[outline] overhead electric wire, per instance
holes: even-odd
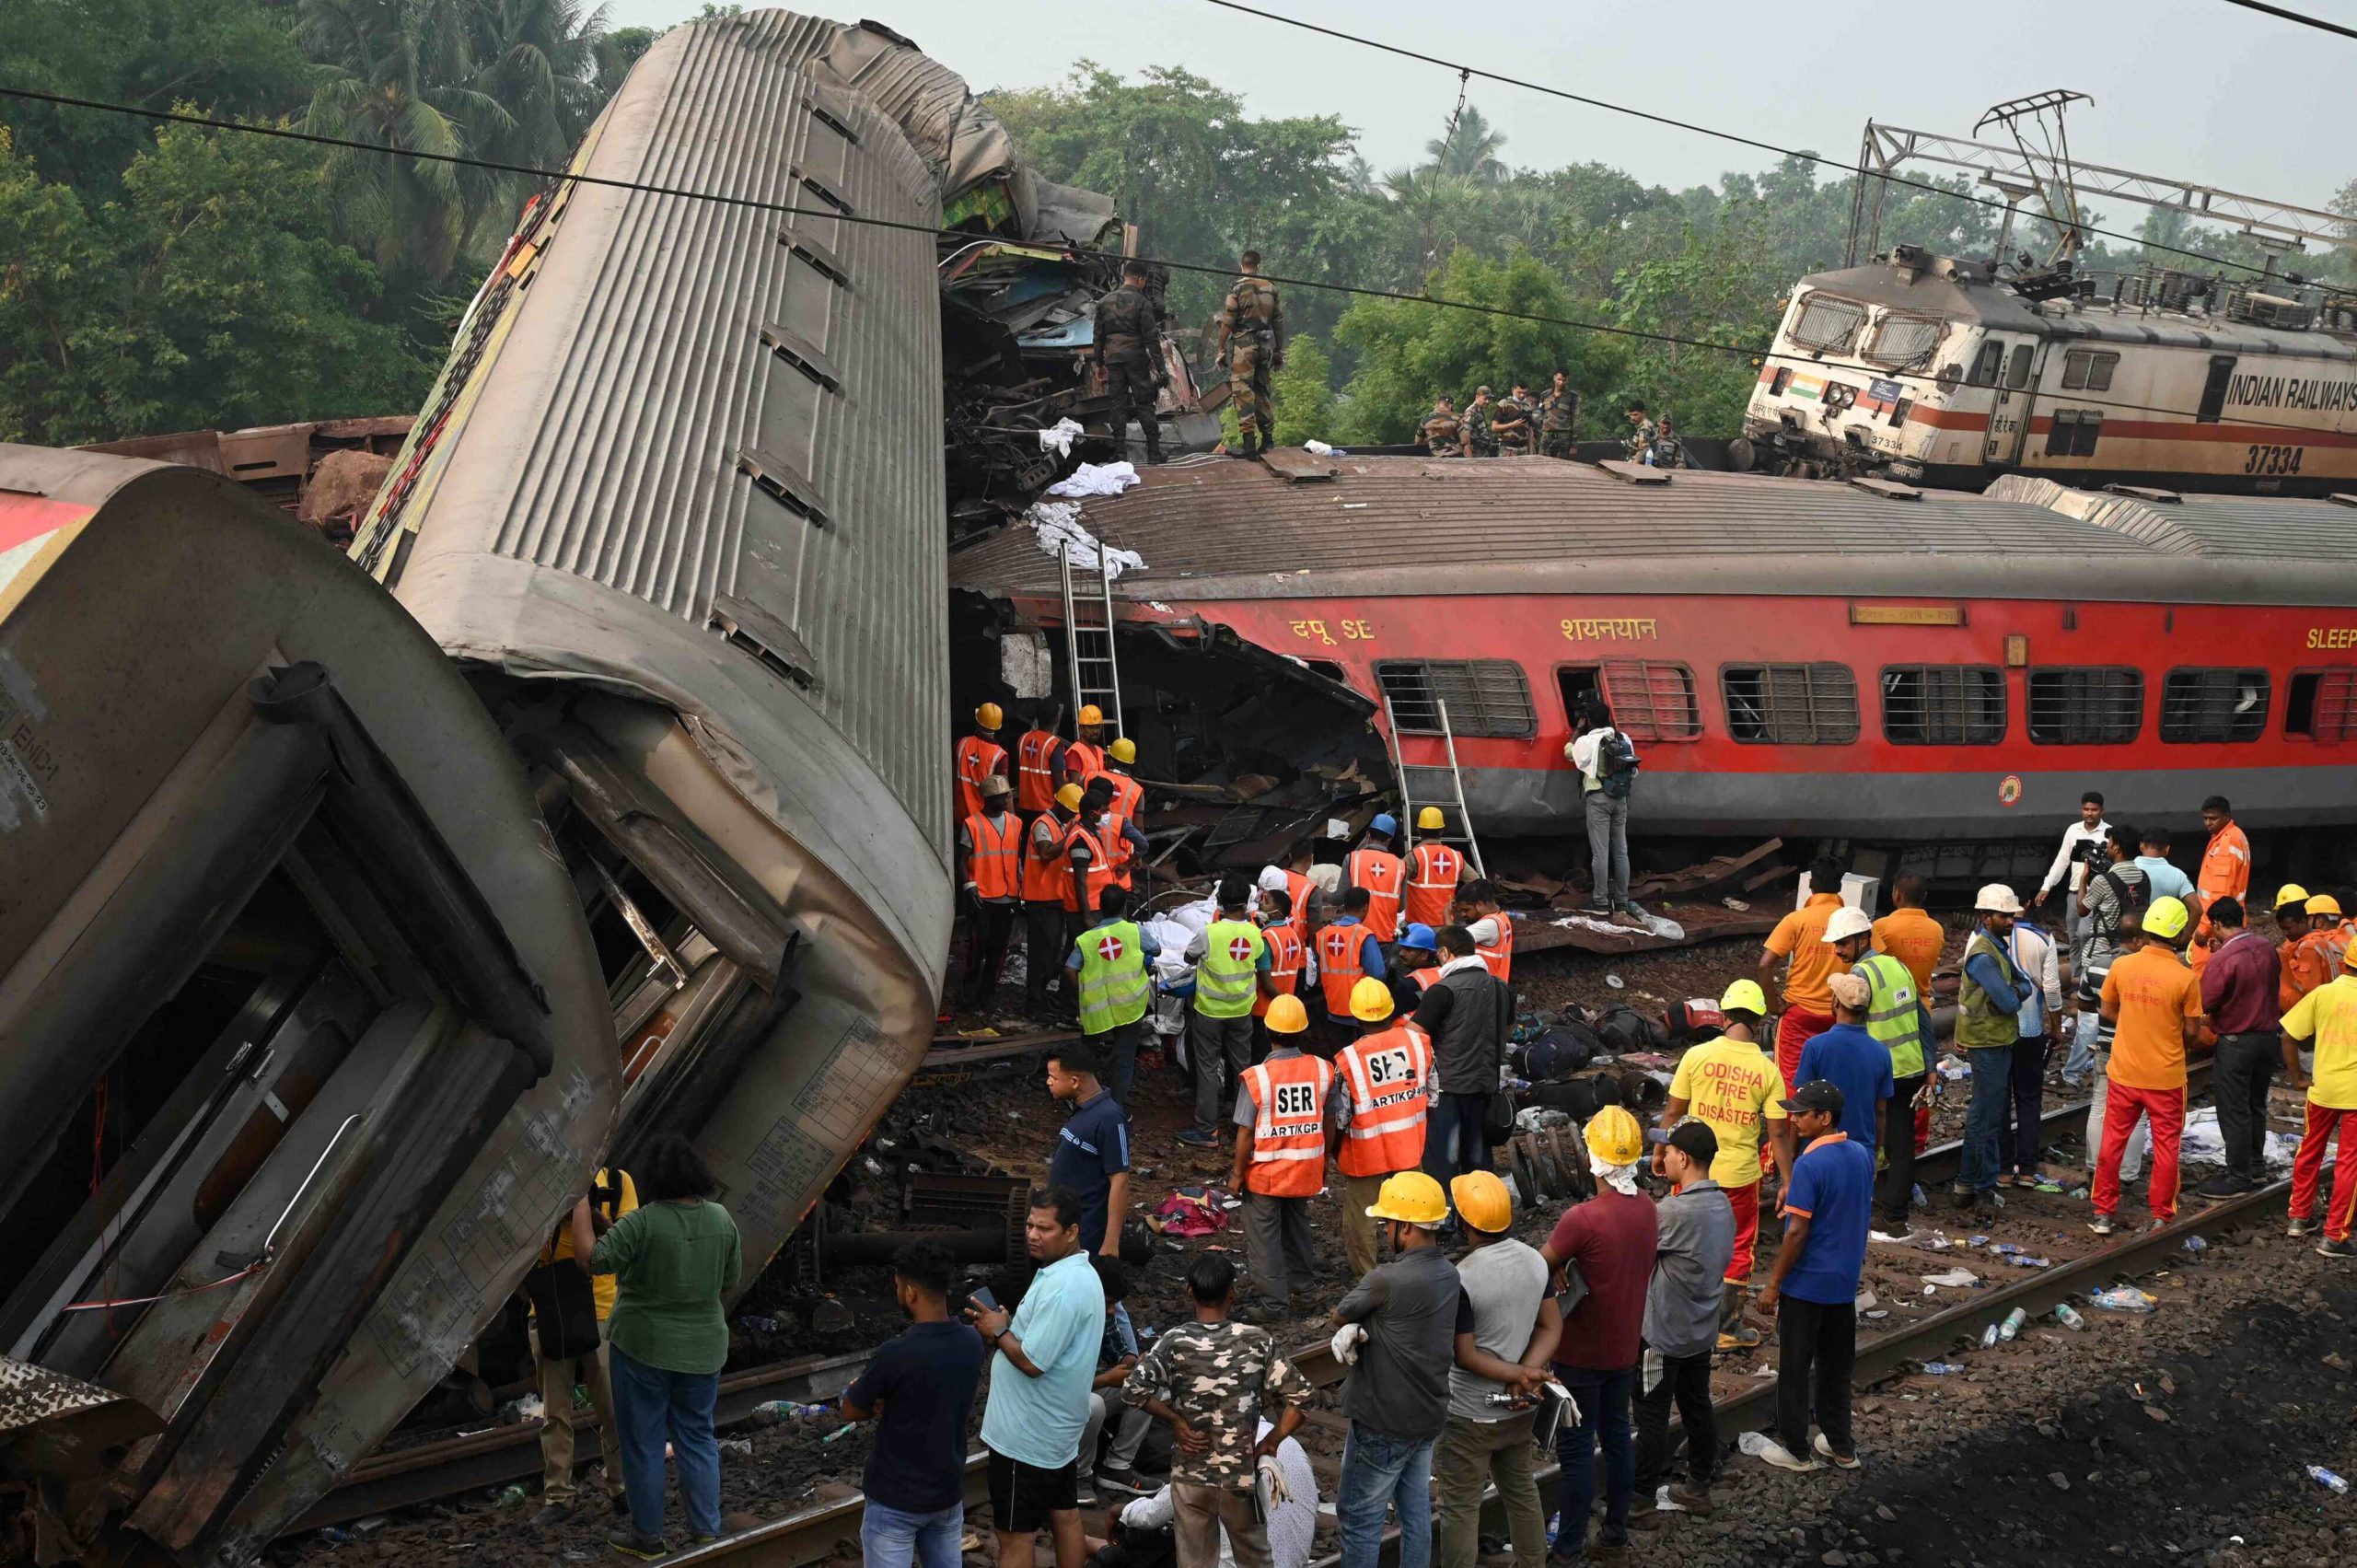
[[[992,237],[970,231],[848,213],[830,206],[805,207],[779,202],[446,154],[422,152],[277,126],[248,123],[0,85],[0,96],[233,133],[250,134],[400,158],[409,158],[637,193],[703,201],[789,216],[805,216],[955,240],[979,241]],[[1799,366],[1822,366],[1818,356],[1759,348],[1420,294],[1263,273],[1268,282],[1306,290],[1451,309],[1634,340],[1737,355],[1760,364],[1781,360]],[[1058,247],[1070,254],[1117,263],[1132,260],[1184,273],[1232,278],[1233,267],[1148,256],[1124,255],[1072,243]],[[2199,411],[2097,400],[2074,393],[2071,406],[2194,417]],[[2254,427],[2316,433],[2316,426],[2245,418],[2235,423]],[[1891,369],[1878,378],[1938,384],[1938,375]]]
[[[2008,210],[2004,203],[1890,173],[1868,173],[1854,165],[1801,149],[1790,148],[1736,133],[1449,60],[1399,45],[1272,12],[1234,0],[1203,0],[1215,6],[1476,77],[1793,158],[1960,201],[2002,213]],[[2081,231],[2130,242],[2146,250],[2188,257],[2212,267],[2234,267],[2262,277],[2274,275],[2263,267],[2147,240],[2139,236],[2081,225]],[[2263,10],[2276,10],[2255,0],[2227,0]]]
[[[2227,4],[2357,41],[2357,29],[2297,12],[2260,0],[2224,0]]]

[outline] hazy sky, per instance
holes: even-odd
[[[1865,120],[1964,134],[1991,102],[2052,87],[2074,87],[2096,99],[2073,110],[2073,151],[2089,160],[2316,207],[2357,174],[2357,153],[2339,115],[2357,75],[2357,42],[2208,0],[1982,0],[1973,6],[1885,5],[1798,7],[1742,0],[1583,0],[1572,6],[1493,8],[1530,18],[1520,27],[1434,27],[1434,17],[1470,17],[1477,9],[1413,0],[1255,0],[1266,8],[1613,101],[1852,161]],[[981,89],[1054,82],[1082,57],[1126,73],[1152,64],[1180,64],[1240,95],[1257,116],[1335,113],[1358,131],[1361,149],[1380,170],[1409,163],[1443,124],[1457,88],[1449,72],[1185,0],[862,0],[865,12],[902,32]],[[1477,79],[1471,99],[1506,134],[1509,162],[1547,167],[1594,158],[1676,188],[1769,162],[1767,153]],[[694,13],[700,0],[613,0],[613,25],[667,26]],[[2313,15],[2357,25],[2357,0],[2300,0]],[[2104,203],[2110,226],[2133,228],[2142,209]]]

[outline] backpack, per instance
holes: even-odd
[[[1596,1028],[1607,1051],[1615,1056],[1656,1051],[1666,1043],[1666,1032],[1661,1026],[1627,1005],[1617,1005],[1605,1010],[1596,1020]]]
[[[1641,764],[1631,743],[1620,730],[1614,728],[1607,731],[1598,743],[1597,774],[1602,793],[1608,798],[1626,799],[1630,797]]]
[[[1596,1031],[1583,1022],[1572,1021],[1548,1027],[1527,1045],[1523,1054],[1523,1075],[1536,1084],[1565,1077],[1583,1068],[1604,1049]]]
[[[2107,939],[2119,935],[2123,928],[2120,917],[2128,913],[2140,912],[2145,908],[2150,897],[2150,878],[2141,875],[2131,883],[2119,877],[2118,866],[2111,866],[2100,873],[2100,878],[2109,884],[2115,893],[2119,912],[2100,934]]]

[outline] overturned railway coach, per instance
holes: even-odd
[[[221,475],[121,457],[0,445],[0,1242],[11,1260],[0,1301],[0,1561],[238,1564],[251,1560],[424,1396],[507,1301],[544,1233],[577,1194],[612,1123],[620,1084],[592,938],[518,761],[460,673],[389,598],[317,537]]]
[[[1085,504],[1086,527],[1147,563],[1113,585],[1128,679],[1145,679],[1158,641],[1195,639],[1214,627],[1292,657],[1397,714],[1401,755],[1411,766],[1444,761],[1443,705],[1473,820],[1482,834],[1578,831],[1577,780],[1562,757],[1576,703],[1599,687],[1643,757],[1634,831],[1670,836],[1804,832],[1879,843],[2043,840],[2084,788],[2103,789],[2119,816],[2189,818],[2200,794],[2226,793],[2246,823],[2269,828],[2343,828],[2357,821],[2348,772],[2357,746],[2357,511],[2330,501],[2094,494],[2014,480],[1990,495],[1933,492],[1873,480],[1849,483],[1509,459],[1490,462],[1337,458],[1334,477],[1290,481],[1258,462],[1155,469],[1130,493]],[[1000,602],[1010,625],[1059,625],[1057,563],[1019,526],[956,558],[952,584]]]

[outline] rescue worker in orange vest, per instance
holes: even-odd
[[[1476,952],[1495,978],[1510,983],[1515,934],[1514,921],[1503,908],[1497,884],[1483,877],[1461,884],[1457,900],[1457,923],[1465,924],[1474,939]]]
[[[1126,889],[1133,889],[1135,869],[1151,846],[1136,824],[1144,805],[1144,788],[1130,772],[1137,756],[1134,743],[1126,737],[1115,738],[1105,750],[1105,771],[1100,776],[1113,790],[1102,830],[1115,863],[1114,882]]]
[[[1297,997],[1273,999],[1267,1016],[1269,1029],[1278,1043],[1267,1060],[1244,1073],[1235,1111],[1237,1134],[1230,1186],[1244,1198],[1242,1215],[1248,1262],[1257,1299],[1244,1315],[1268,1321],[1291,1307],[1292,1317],[1306,1317],[1315,1311],[1316,1270],[1309,1203],[1322,1189],[1327,1151],[1325,1111],[1334,1078],[1332,1064],[1298,1049],[1308,1018]]]
[[[1069,950],[1080,926],[1066,912],[1072,889],[1066,841],[1082,799],[1080,787],[1067,784],[1025,829],[1021,893],[1025,915],[1027,959],[1026,1016],[1043,1022],[1051,1017],[1049,992],[1051,981],[1060,986],[1059,1004],[1067,1012],[1073,1005],[1073,992],[1060,978],[1064,972],[1059,957]]]
[[[1029,727],[1018,741],[1016,754],[1017,788],[1016,807],[1028,825],[1052,807],[1056,794],[1065,782],[1064,744],[1054,729],[1062,709],[1048,702],[1029,703]]]
[[[1342,1232],[1353,1275],[1364,1277],[1378,1261],[1375,1224],[1365,1210],[1378,1200],[1383,1180],[1398,1171],[1422,1168],[1432,1078],[1431,1048],[1427,1038],[1395,1013],[1390,992],[1379,981],[1363,980],[1354,988],[1352,1005],[1361,1034],[1334,1058],[1334,1080],[1327,1113],[1327,1143],[1345,1180]]]
[[[1357,1034],[1349,1006],[1352,993],[1361,978],[1387,979],[1387,970],[1382,947],[1365,922],[1372,895],[1364,887],[1352,887],[1341,894],[1339,912],[1317,930],[1315,951],[1324,1006],[1327,1037],[1320,1053],[1329,1057]]]
[[[1281,888],[1287,893],[1293,925],[1305,945],[1310,943],[1318,885],[1309,874],[1315,863],[1315,842],[1305,837],[1289,846],[1282,862],[1264,867],[1258,884],[1263,889]]]
[[[2231,803],[2223,796],[2212,796],[2203,802],[2200,814],[2203,828],[2209,834],[2197,874],[2198,911],[2202,912],[2194,940],[2188,947],[2188,960],[2197,972],[2207,965],[2212,950],[2212,929],[2206,914],[2207,906],[2223,896],[2247,901],[2251,868],[2251,848],[2245,831],[2233,820]]]
[[[1406,925],[1389,959],[1391,970],[1387,981],[1398,1013],[1412,1015],[1425,988],[1439,978],[1436,933],[1432,925],[1420,923]]]
[[[1085,786],[1105,772],[1105,725],[1101,709],[1094,703],[1081,706],[1075,716],[1076,738],[1064,747],[1064,764],[1067,782],[1077,782]]]
[[[1079,797],[1074,819],[1064,836],[1064,855],[1070,873],[1062,900],[1074,935],[1095,923],[1097,904],[1104,889],[1113,884],[1115,862],[1106,842],[1102,826],[1112,790],[1101,778],[1092,780],[1086,788],[1068,783],[1058,796],[1059,807],[1063,805],[1065,792],[1076,792]]]
[[[1379,942],[1389,943],[1395,939],[1399,925],[1405,877],[1404,862],[1389,847],[1399,827],[1395,819],[1387,813],[1375,817],[1360,847],[1348,854],[1343,870],[1343,885],[1365,889],[1370,895],[1369,908],[1363,919]]]
[[[1466,865],[1461,852],[1435,839],[1419,839],[1406,863],[1406,885],[1402,908],[1405,921],[1434,927],[1446,923]],[[1424,807],[1417,816],[1418,832],[1437,832],[1445,827],[1444,815],[1438,807]]]
[[[958,832],[958,846],[970,941],[961,991],[966,1006],[981,1008],[996,991],[1014,931],[1021,898],[1023,830],[1021,822],[1009,808],[1011,788],[1004,773],[985,774],[980,784],[981,809],[966,818]]]
[[[973,732],[958,740],[955,753],[958,820],[961,823],[983,811],[981,787],[984,780],[991,777],[1009,778],[1010,767],[1009,754],[997,739],[1004,718],[998,703],[986,702],[978,706],[973,714]]]
[[[1253,1061],[1263,1060],[1273,1047],[1266,1024],[1267,1012],[1277,996],[1298,996],[1306,958],[1306,946],[1292,918],[1291,896],[1283,889],[1262,889],[1255,919],[1260,926],[1271,961],[1266,981],[1254,1003],[1255,1035]]]

